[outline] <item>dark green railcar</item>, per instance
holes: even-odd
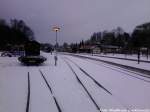
[[[22,63],[26,65],[38,65],[44,62],[45,60],[46,62],[46,58],[42,56],[40,56],[40,44],[38,42],[34,41],[29,41],[31,42],[27,42],[25,45],[25,56],[22,56],[17,59]]]

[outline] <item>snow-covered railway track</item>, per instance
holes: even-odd
[[[30,100],[30,75],[28,71],[28,90],[27,101],[26,108],[26,112],[29,112],[29,108]]]
[[[58,112],[62,112],[62,109],[61,109],[59,104],[55,96],[54,95],[53,91],[51,87],[43,73],[39,68],[39,71],[41,75],[47,86],[49,90],[51,95],[52,95],[54,101],[57,108]]]
[[[90,74],[86,68],[85,66],[85,68],[80,66],[80,65],[77,64],[77,62],[73,61],[72,57],[71,59],[68,57],[64,57],[64,59],[76,66],[84,75],[88,77],[97,85],[102,89],[108,94],[121,104],[125,109],[126,107],[126,110],[130,111],[132,107],[128,107],[130,106],[125,102],[122,102],[120,98],[119,98],[110,91],[113,89],[108,89],[107,87],[107,89],[95,79],[96,78],[92,76],[94,75],[90,75]],[[95,64],[100,66],[103,67],[110,69],[124,75],[132,77],[134,81],[134,77],[135,78],[139,80],[143,81],[147,83],[150,83],[149,77],[145,77],[145,76],[139,73],[129,70],[128,70],[114,66],[104,63],[100,62],[102,63],[92,60],[88,59],[84,59],[85,60],[83,61],[87,61],[87,63]],[[81,58],[82,60],[83,60],[83,58]]]
[[[82,58],[80,59],[83,59],[91,63],[97,64],[97,65],[105,67],[110,69],[124,74],[125,75],[127,75],[134,78],[141,80],[145,82],[150,83],[150,76],[149,75],[141,74],[141,73],[126,69],[118,66],[114,66],[103,62],[93,60],[85,58],[86,59]],[[71,60],[73,63],[77,65],[76,63]]]
[[[114,95],[106,88],[101,84],[87,72],[76,63],[70,59],[66,57],[62,59],[67,63],[67,64],[75,76],[80,85],[83,87],[91,99],[98,110],[101,111],[103,110],[103,106],[99,106],[99,104],[98,106],[99,102],[97,102],[93,99],[99,96],[96,95],[95,97],[92,93],[90,93],[88,89],[90,88],[85,88],[89,85],[84,84],[80,78],[79,79],[79,74],[76,73],[76,69],[75,71],[74,69],[69,62],[70,62],[76,66],[84,75],[86,77],[87,77],[92,81],[93,81],[94,86],[98,89],[97,87],[99,87],[99,90],[103,90],[105,92],[102,94],[107,94],[107,96],[109,96],[111,101],[113,99],[126,110],[130,112],[130,110],[127,105],[121,102],[120,99],[119,99]]]
[[[148,75],[146,74],[150,71],[146,72],[145,71],[145,70],[140,71],[142,70],[136,70],[137,68],[134,68],[135,70],[126,68],[127,67],[123,67],[119,65],[115,65],[111,63],[107,63],[107,62],[95,59],[87,58],[85,58],[81,56],[82,57],[78,56],[74,56],[79,58],[82,59],[87,60],[87,61],[98,65],[101,66],[111,69],[124,74],[125,75],[129,75],[127,76],[133,77],[137,79],[142,80],[142,81],[150,83],[150,75]],[[73,56],[75,55],[70,55]]]
[[[82,82],[74,70],[69,63],[65,60],[64,60],[68,66],[71,70],[72,72],[75,76],[80,85],[81,85],[88,95],[91,100],[95,106],[97,110],[101,112],[101,108],[94,99],[90,92],[88,90]]]
[[[138,60],[137,59],[125,58],[119,57],[107,56],[95,55],[95,54],[92,56],[103,57],[115,59],[119,59],[124,60],[133,61],[137,62]],[[139,62],[150,63],[150,61],[143,60],[139,60],[141,61]]]
[[[107,93],[111,95],[113,94],[108,90],[95,79],[82,68],[76,63],[69,59],[70,58],[64,58],[66,59],[73,63],[74,64],[75,64],[78,69],[83,72],[83,74],[90,78],[92,81],[93,79],[93,81],[96,85],[102,89]]]
[[[150,83],[150,76],[142,74],[138,72],[135,72],[130,70],[115,66],[107,64],[102,62],[98,62],[93,60],[88,59],[84,59],[87,60],[89,62],[94,63],[92,64],[97,64],[97,65],[105,67],[110,69],[124,74],[125,75],[127,75],[134,78],[141,80],[145,82]]]
[[[108,61],[100,59],[97,59],[92,57],[88,57],[80,55],[70,54],[66,54],[64,55],[69,55],[75,57],[82,58],[83,59],[87,59],[91,60],[105,63],[111,65],[122,68],[130,70],[136,72],[144,74],[145,77],[150,77],[150,70],[143,69],[130,66],[121,64]]]

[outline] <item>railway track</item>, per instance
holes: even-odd
[[[82,71],[84,74],[85,75],[91,79],[92,81],[93,79],[93,81],[96,85],[102,89],[107,93],[111,95],[113,94],[108,90],[95,79],[82,68],[74,62],[68,58],[65,58],[70,61],[77,66],[78,70],[79,68],[81,72]]]
[[[45,77],[41,70],[39,68],[39,71],[48,88],[50,92],[50,93],[52,96],[58,111],[58,112],[62,112],[62,109],[61,109],[59,104],[55,96],[54,95],[53,91],[51,87]],[[30,102],[30,89],[31,91],[30,83],[30,74],[28,71],[28,90],[27,99],[26,108],[26,112],[29,112]]]
[[[119,99],[114,95],[107,89],[97,81],[95,80],[97,79],[95,79],[82,68],[76,63],[70,59],[66,57],[65,57],[64,61],[66,61],[67,60],[71,62],[81,71],[84,75],[88,77],[92,80],[93,80],[93,81],[99,88],[104,90],[105,92],[106,93],[110,95],[117,101],[125,108],[126,108],[126,110],[130,112],[131,108],[130,110],[127,105],[121,102],[120,99]],[[73,72],[75,72],[71,66],[68,62],[65,62],[69,64],[68,67],[69,65],[71,70],[72,68]],[[76,72],[75,74],[77,75]],[[65,60],[65,59],[66,59],[66,60]]]
[[[97,102],[96,100],[95,102],[94,96],[95,95],[91,94],[86,86],[83,82],[82,83],[83,78],[82,81],[74,69],[71,65],[70,63],[72,63],[87,77],[95,83],[98,87],[104,91],[106,92],[104,93],[111,95],[115,99],[117,100],[113,94],[101,84],[95,79],[87,72],[76,63],[70,59],[66,57],[62,59],[66,62],[66,63],[74,75],[75,75],[76,79],[80,85],[81,87],[82,85],[82,87],[89,97],[92,102],[95,106],[98,111],[101,112],[102,112],[102,108],[101,107]],[[52,96],[58,111],[58,112],[62,112],[62,110],[59,103],[57,99],[54,95],[54,94],[53,90],[51,86],[48,82],[42,71],[39,69],[40,74],[44,81],[47,86],[48,90],[49,88],[50,93]],[[30,96],[30,75],[28,71],[28,96],[27,101],[26,112],[29,112]],[[122,106],[126,108],[129,112],[131,110],[127,108],[129,107],[127,106],[118,100]],[[87,61],[89,62],[88,59]],[[95,62],[90,62],[93,63]],[[97,64],[96,62],[95,64]],[[107,67],[106,65],[105,67]]]
[[[88,90],[82,82],[74,70],[69,63],[65,60],[64,60],[68,66],[71,70],[72,72],[75,76],[78,82],[83,88],[93,103],[98,111],[101,112],[102,112],[101,109],[101,108],[98,104],[94,99],[90,92]]]
[[[120,99],[119,99],[114,95],[107,89],[97,81],[95,80],[97,79],[95,79],[82,68],[76,63],[71,60],[70,59],[65,57],[63,60],[66,62],[69,67],[76,77],[80,84],[81,82],[83,87],[84,86],[85,88],[85,86],[82,82],[80,78],[78,76],[74,69],[73,69],[69,63],[70,62],[65,61],[67,60],[73,63],[83,74],[94,82],[98,87],[104,91],[105,91],[105,93],[109,95],[114,99],[120,103],[128,112],[131,112],[131,108],[130,110],[127,105],[121,102]],[[88,92],[88,89],[87,90]]]
[[[119,59],[124,60],[133,61],[137,62],[139,60],[136,59],[124,58],[117,57],[107,56],[94,55],[92,56],[103,57],[116,59]],[[140,60],[140,62],[150,63],[150,61]]]
[[[105,67],[110,69],[124,74],[125,75],[127,75],[134,78],[141,80],[145,82],[150,83],[150,76],[145,75],[140,73],[125,69],[120,67],[108,65],[108,64],[101,62],[95,62],[92,60],[87,61],[98,65],[101,66]],[[141,77],[138,77],[139,76]]]
[[[83,59],[87,59],[99,62],[105,63],[106,64],[115,66],[129,71],[132,72],[134,72],[134,74],[140,75],[144,77],[150,78],[150,71],[148,70],[146,70],[142,69],[129,66],[120,64],[107,61],[105,61],[103,60],[90,57],[81,56],[79,55],[69,54],[70,55],[69,56],[77,57]],[[69,55],[68,54],[67,54],[63,54],[65,55]]]
[[[52,95],[54,101],[57,108],[58,112],[62,112],[62,109],[61,109],[57,99],[54,94],[52,89],[46,78],[41,70],[39,68],[39,71],[41,75],[47,86],[49,90],[51,95]]]
[[[86,60],[91,63],[97,64],[97,65],[105,67],[113,70],[124,74],[125,75],[129,75],[127,76],[133,77],[137,79],[141,80],[145,82],[150,83],[150,76],[149,75],[141,74],[141,73],[126,69],[118,66],[114,66],[110,64],[107,64],[107,63],[95,60],[87,59],[89,58],[77,57],[85,60]],[[73,62],[72,63],[76,64],[77,67],[78,65],[76,63],[71,60],[69,60]],[[78,68],[82,69],[79,67],[78,67]],[[139,76],[141,77],[138,77]],[[145,79],[146,78],[148,79]]]
[[[26,112],[29,112],[30,99],[30,75],[28,71],[28,90],[27,99],[26,108]]]

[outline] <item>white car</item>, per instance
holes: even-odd
[[[4,52],[0,54],[2,55],[0,56],[5,57],[12,57],[12,53],[8,52]]]

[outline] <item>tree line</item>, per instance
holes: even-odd
[[[132,33],[128,33],[126,32],[120,27],[117,28],[112,30],[113,31],[105,31],[107,30],[100,32],[95,32],[91,35],[90,39],[88,39],[84,41],[83,40],[78,43],[73,43],[69,45],[66,43],[64,43],[63,47],[66,48],[68,46],[70,46],[73,52],[77,52],[81,46],[87,46],[100,45],[104,45],[109,46],[107,45],[115,46],[119,47],[123,53],[138,52],[139,52],[140,49],[143,48],[147,49],[147,53],[149,49],[150,51],[150,21],[149,23],[145,23],[137,26],[135,27]]]
[[[8,47],[16,45],[23,45],[27,42],[34,39],[34,34],[32,30],[31,30],[29,26],[27,26],[25,22],[22,20],[12,19],[12,21],[11,19],[9,23],[5,22],[7,21],[3,19],[0,19],[0,50],[6,50]]]

